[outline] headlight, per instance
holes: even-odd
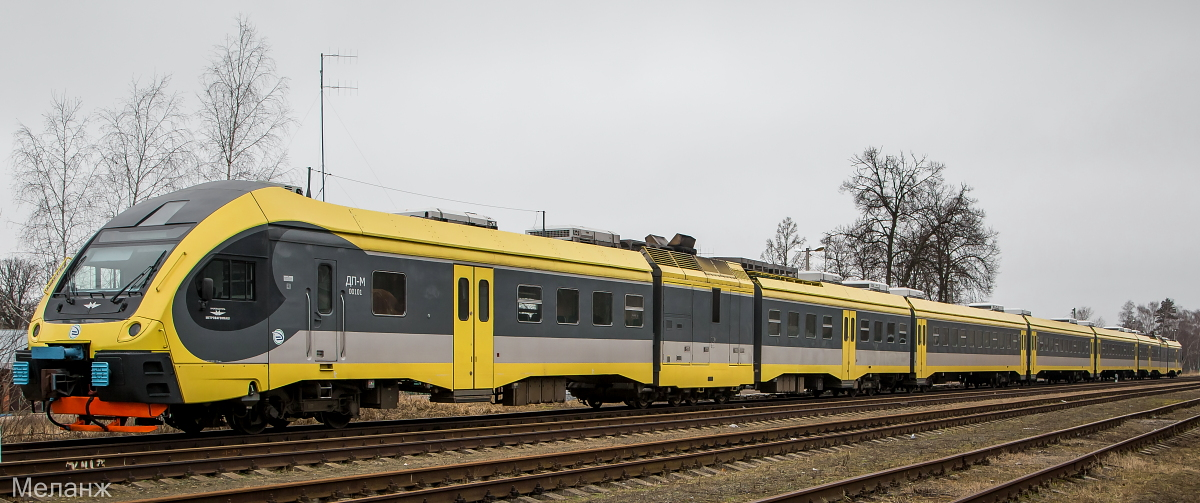
[[[36,339],[38,336],[40,332],[40,323],[35,323],[32,328],[31,333],[32,338]]]
[[[130,337],[134,337],[138,335],[141,330],[141,326],[140,322],[135,322],[129,326],[128,333]]]

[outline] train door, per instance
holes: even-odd
[[[308,324],[309,356],[316,362],[336,362],[344,351],[344,328],[341,311],[344,307],[344,297],[340,298],[336,289],[336,261],[325,259],[317,259],[315,264],[316,270],[316,282],[314,290],[306,292],[312,322]]]
[[[850,379],[854,378],[855,372],[855,365],[856,351],[855,336],[858,330],[856,311],[843,310],[843,329],[842,333],[843,337],[842,360],[842,379]]]
[[[493,330],[494,270],[490,268],[454,265],[455,279],[454,289],[455,299],[453,349],[453,385],[455,389],[487,389],[493,387]]]
[[[916,334],[914,338],[916,345],[916,355],[915,370],[917,378],[922,378],[926,375],[927,335],[927,320],[923,319],[918,319],[916,323]]]

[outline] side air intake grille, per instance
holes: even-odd
[[[29,385],[30,369],[29,362],[23,361],[18,361],[13,363],[12,374],[12,380],[14,385]]]

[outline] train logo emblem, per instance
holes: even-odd
[[[272,333],[272,339],[275,345],[280,345],[284,342],[285,338],[285,333],[280,329],[275,329]]]
[[[210,314],[214,316],[223,316],[225,313],[225,308],[224,308],[215,307],[210,309]]]
[[[76,339],[80,335],[81,331],[81,326],[78,324],[74,324],[71,328],[69,332],[69,339]]]
[[[96,302],[93,301],[83,305],[90,310],[95,308],[99,306],[100,304]]]

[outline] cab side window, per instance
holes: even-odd
[[[213,298],[219,300],[255,301],[255,262],[226,259],[213,259],[202,271],[197,280],[197,293],[201,289],[204,279],[213,279]]]

